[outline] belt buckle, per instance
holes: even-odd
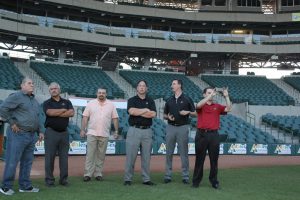
[[[207,129],[200,129],[200,132],[205,133],[209,132],[211,130]]]

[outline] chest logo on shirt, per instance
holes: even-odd
[[[218,108],[213,108],[214,111],[218,110],[216,109]]]
[[[65,106],[65,103],[60,104],[63,106]]]
[[[148,102],[145,102],[146,105],[148,105]]]
[[[182,101],[179,103],[183,104],[185,102]]]

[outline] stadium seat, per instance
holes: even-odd
[[[106,75],[103,71],[98,68],[85,67],[65,65],[59,64],[55,64],[43,62],[31,62],[30,67],[37,72],[37,74],[43,78],[47,82],[45,83],[49,84],[54,81],[60,83],[62,92],[67,92],[74,95],[82,97],[92,98],[96,98],[96,91],[100,85],[107,88],[107,99],[124,98],[124,92],[114,83],[110,77]],[[58,73],[61,76],[57,76]]]
[[[282,106],[291,105],[295,105],[295,102],[293,98],[287,94],[280,88],[279,88],[273,83],[265,77],[261,76],[243,76],[229,75],[231,76],[225,75],[202,75],[201,79],[206,82],[210,85],[214,87],[228,87],[230,91],[230,96],[233,102],[238,103],[243,102],[247,102],[251,105],[278,105]]]
[[[183,81],[183,85],[184,91],[185,92],[191,97],[194,102],[198,102],[202,97],[202,93],[201,89],[197,86],[185,76],[182,74],[169,73],[149,72],[144,72],[124,70],[119,71],[119,73],[122,77],[134,87],[138,80],[142,80],[142,79],[147,81],[149,90],[148,91],[149,96],[150,96],[154,99],[162,98],[166,99],[173,94],[170,87],[173,80],[176,79],[180,79]]]

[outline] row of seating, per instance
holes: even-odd
[[[49,84],[54,81],[59,83],[61,86],[62,92],[67,92],[76,96],[92,98],[96,97],[96,92],[99,86],[107,87],[107,98],[111,99],[118,98],[124,98],[124,93],[112,80],[109,76],[104,73],[101,69],[97,68],[82,67],[76,66],[58,64],[42,62],[31,62],[30,67],[37,72],[37,74],[43,78],[47,84]]]
[[[294,75],[292,76],[285,76],[283,79],[284,81],[300,92],[300,76],[298,75]]]
[[[299,136],[300,138],[300,116],[294,116],[278,115],[274,115],[270,113],[267,114],[262,116],[262,122],[267,124],[273,127],[278,128],[283,131],[287,133],[291,134],[294,136]]]
[[[21,73],[19,72],[17,68],[9,58],[0,58],[0,88],[4,89],[13,90],[17,90],[20,88],[20,84],[23,77]]]
[[[242,143],[252,143],[265,144],[282,143],[282,141],[278,140],[271,135],[266,132],[265,132],[260,129],[255,127],[242,119],[230,114],[222,116],[221,117],[221,124],[219,132],[221,140],[221,142]],[[196,127],[197,119],[193,117],[191,123],[193,127]]]
[[[282,141],[275,138],[271,135],[255,127],[249,123],[233,115],[229,114],[221,117],[221,124],[219,132],[221,140],[221,142],[236,143],[248,143],[267,144],[282,143]],[[154,117],[152,126],[153,134],[153,144],[160,146],[161,144],[166,142],[166,123],[162,120]],[[119,131],[123,139],[126,139],[128,128],[129,128],[128,119],[129,116],[126,109],[117,109],[119,117]],[[82,138],[80,138],[80,128],[74,124],[70,123],[68,127],[68,130],[70,134],[70,140],[85,140]],[[191,123],[192,127],[196,128],[197,118],[191,118]],[[190,142],[194,142],[194,138],[190,137],[189,140]],[[112,128],[113,131],[113,125]]]
[[[266,38],[261,38],[261,42],[262,44],[271,45],[275,45],[292,44],[300,44],[300,37],[288,37],[272,38],[268,37]]]
[[[170,96],[173,95],[171,89],[171,84],[174,79],[181,79],[183,82],[183,88],[184,92],[190,96],[194,102],[198,102],[202,97],[202,93],[201,89],[197,86],[184,75],[183,74],[165,73],[148,72],[132,71],[126,70],[122,70],[118,72],[122,77],[134,87],[136,87],[137,82],[140,80],[146,80],[148,84],[148,94],[154,99],[162,98],[166,99]]]
[[[295,105],[295,100],[281,89],[265,77],[261,76],[239,76],[233,75],[229,76],[223,75],[202,75],[201,79],[206,82],[210,85],[214,87],[228,87],[232,101],[237,103],[242,102],[247,102],[251,105],[278,105],[282,106],[291,105]]]

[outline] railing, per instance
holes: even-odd
[[[5,20],[18,21],[16,22],[27,23],[25,18],[23,21],[23,16],[29,16],[36,19],[37,25],[50,28],[55,26],[55,23],[61,23],[63,24],[61,28],[73,30],[72,26],[76,26],[78,31],[84,31],[90,33],[96,33],[95,29],[103,29],[107,35],[114,35],[112,30],[120,30],[125,31],[123,37],[139,38],[139,32],[147,32],[160,33],[164,35],[161,39],[173,41],[176,40],[178,41],[177,36],[185,36],[188,38],[192,37],[205,36],[206,38],[204,42],[209,43],[213,42],[216,43],[240,44],[247,45],[251,44],[256,45],[260,45],[266,40],[270,40],[271,43],[275,44],[280,40],[281,44],[289,44],[288,42],[300,42],[300,34],[289,34],[284,36],[280,35],[275,35],[271,37],[261,35],[245,34],[222,34],[204,33],[186,34],[174,32],[167,31],[163,31],[144,29],[120,27],[114,27],[97,24],[83,22],[77,21],[63,20],[54,18],[38,16],[20,14],[0,9],[0,17],[5,17]],[[236,39],[239,39],[239,42],[237,43]],[[194,42],[192,41],[185,41],[188,42]]]
[[[252,122],[253,122],[253,126],[256,127],[256,117],[252,112],[251,114],[248,110],[246,113],[246,121],[250,123],[252,126]]]

